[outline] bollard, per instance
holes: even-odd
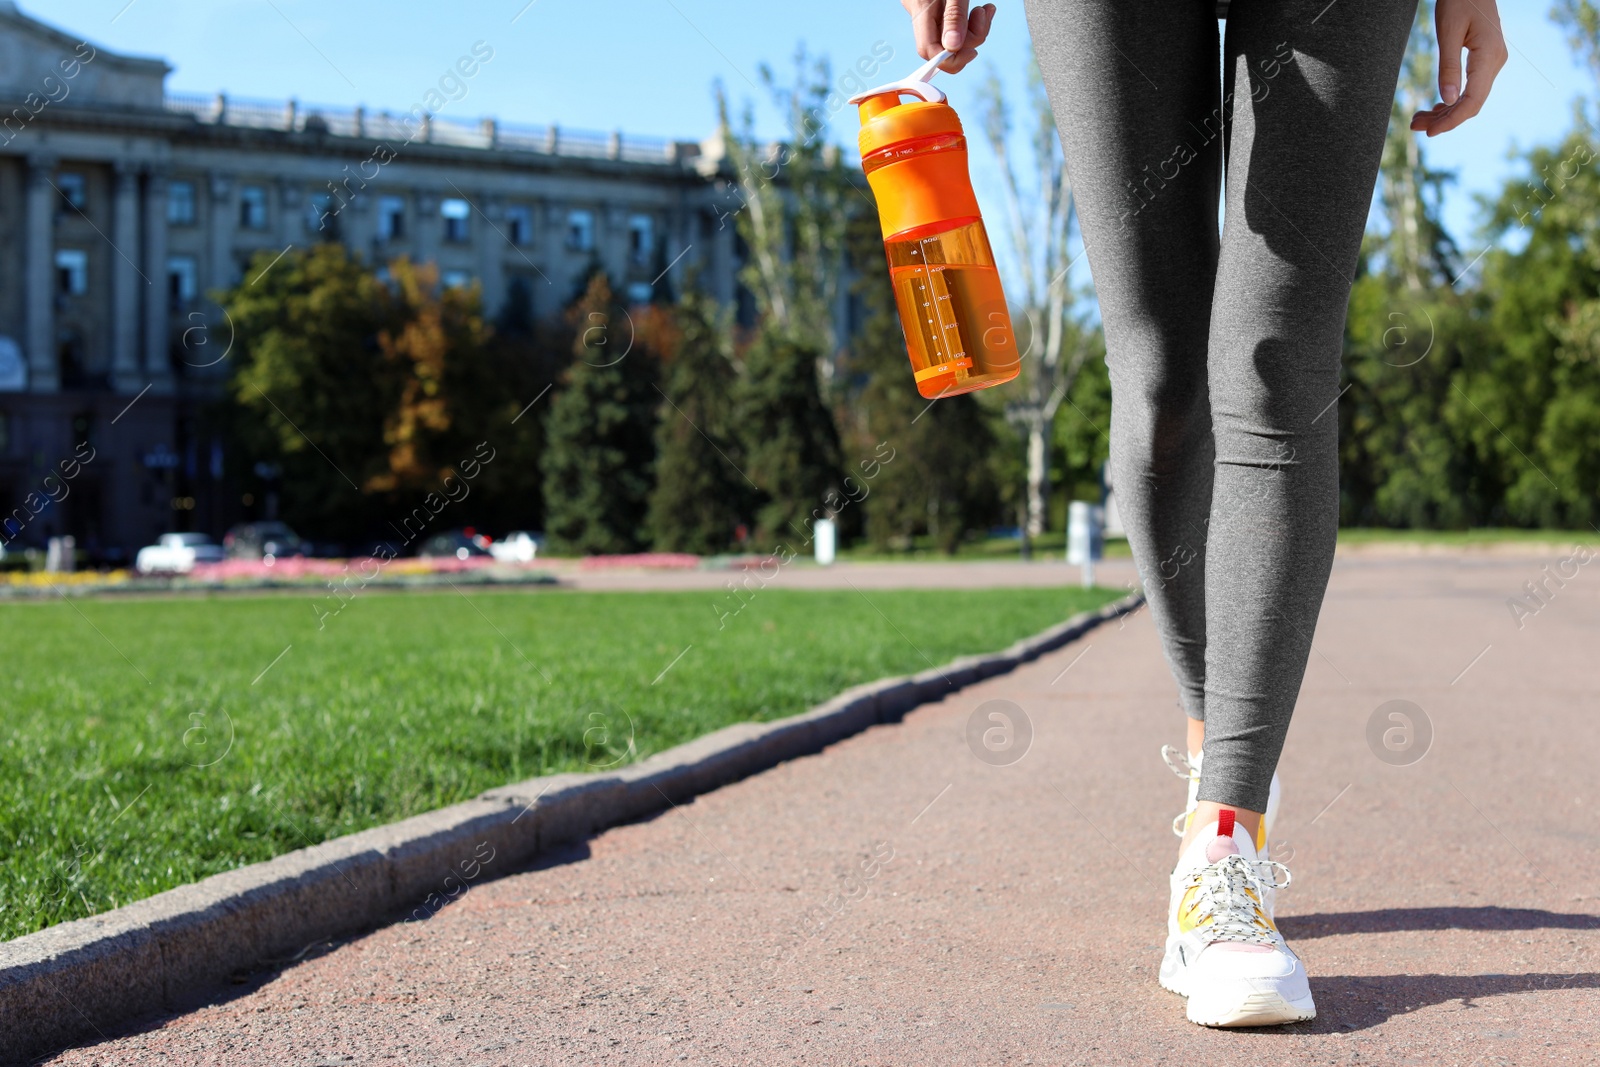
[[[45,570],[51,573],[71,573],[75,567],[75,540],[71,535],[65,536],[53,536],[48,539]]]
[[[836,540],[836,525],[834,520],[825,518],[816,520],[813,527],[814,537],[814,558],[819,565],[830,565],[835,560]]]
[[[1074,501],[1069,504],[1066,562],[1082,566],[1082,585],[1086,588],[1094,586],[1094,563],[1103,556],[1103,511],[1101,507],[1084,501]]]

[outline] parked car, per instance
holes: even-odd
[[[226,556],[231,559],[249,559],[254,560],[302,555],[306,554],[306,545],[298,535],[284,523],[277,521],[261,521],[236,525],[224,535],[223,544]]]
[[[140,574],[166,573],[188,573],[199,563],[221,562],[225,557],[223,548],[211,541],[207,535],[199,533],[167,533],[161,535],[155,545],[140,548],[134,565]]]
[[[513,531],[503,538],[490,543],[489,550],[491,554],[497,561],[514,563],[521,562],[531,562],[536,558],[542,538],[526,531]]]
[[[486,538],[464,530],[453,530],[434,535],[423,542],[418,550],[418,556],[428,558],[445,558],[452,557],[463,560],[476,556],[479,557],[490,556]]]

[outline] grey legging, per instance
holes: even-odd
[[[1112,387],[1111,476],[1153,615],[1186,712],[1207,724],[1200,798],[1262,812],[1302,681],[1332,561],[1338,518],[1337,410],[1345,313],[1415,0],[1231,0],[1219,76],[1216,0],[1029,0],[1028,17],[1039,65],[1060,130],[1103,320]],[[1225,180],[1225,226],[1219,240],[1217,197]]]

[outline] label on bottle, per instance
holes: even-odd
[[[972,358],[964,355],[913,373],[915,381],[920,382],[930,378],[953,374],[960,369],[970,369],[973,365]]]

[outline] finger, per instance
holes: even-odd
[[[946,50],[958,53],[962,51],[966,36],[967,22],[967,0],[945,0],[941,45]]]
[[[1436,32],[1438,41],[1439,63],[1438,81],[1440,96],[1445,104],[1452,105],[1459,99],[1462,83],[1461,53],[1464,47],[1469,23],[1468,17],[1461,13],[1460,5],[1442,4],[1436,7]]]
[[[1498,73],[1506,61],[1507,53],[1497,26],[1493,34],[1485,34],[1486,40],[1473,42],[1468,54],[1466,88],[1457,101],[1429,131],[1429,136],[1436,136],[1454,129],[1478,114],[1486,101]]]
[[[902,0],[903,6],[911,16],[913,32],[918,55],[924,59],[930,59],[941,51],[940,39],[942,8],[941,0]]]
[[[985,42],[990,32],[995,12],[995,6],[991,4],[985,4],[973,9],[969,18],[967,36],[965,43],[966,47],[975,49]]]
[[[969,17],[967,33],[963,47],[957,54],[940,66],[940,70],[950,73],[957,73],[977,57],[977,48],[986,41],[990,29],[995,8],[992,3],[974,9]]]
[[[973,48],[964,48],[962,51],[940,65],[940,70],[952,74],[960,71],[977,57],[977,50]]]
[[[1448,112],[1450,106],[1442,103],[1436,103],[1432,108],[1416,112],[1410,120],[1410,129],[1415,130],[1422,130],[1431,127],[1444,113]]]

